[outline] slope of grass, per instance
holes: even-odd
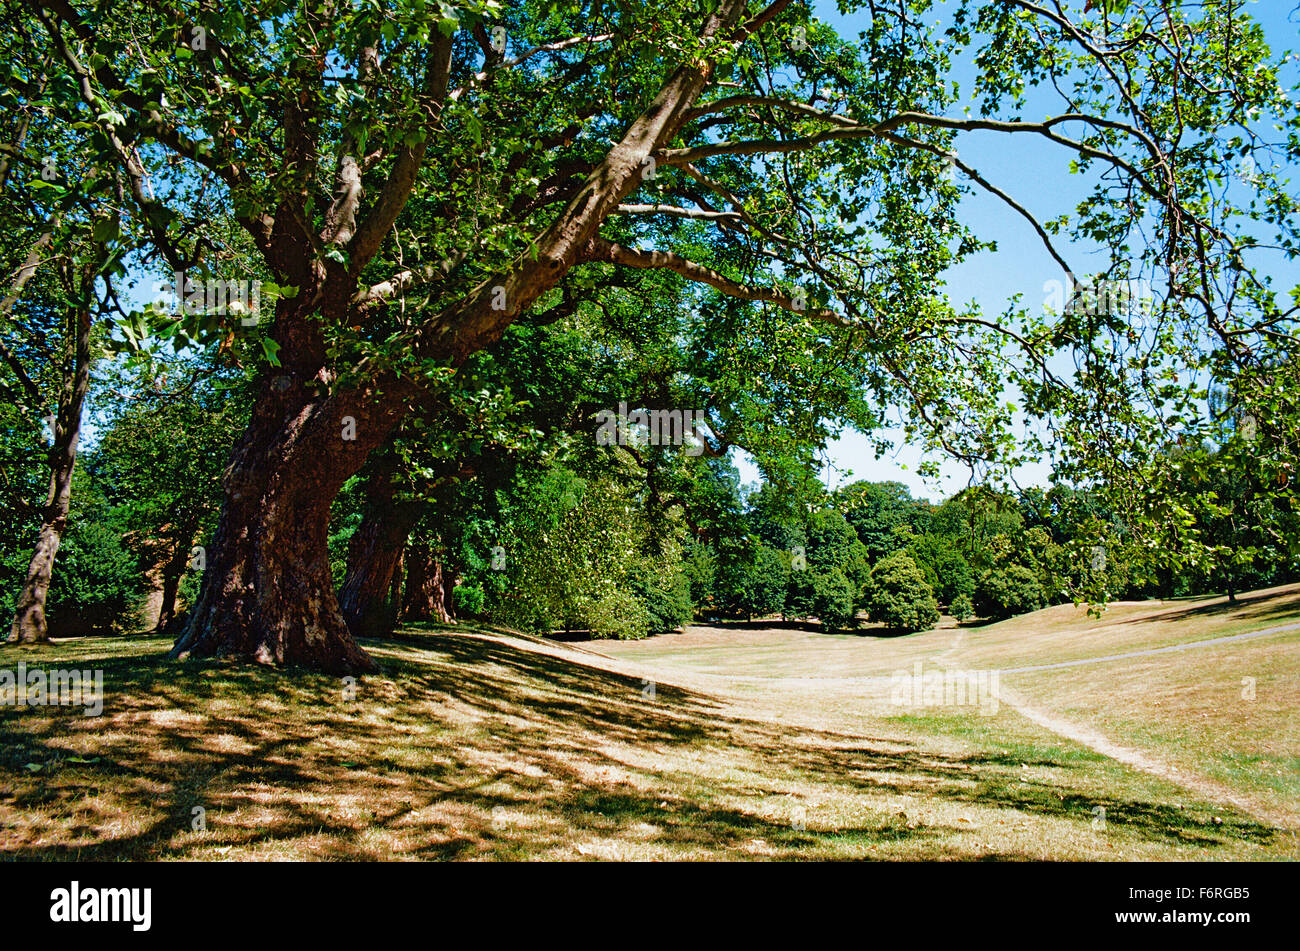
[[[1223,597],[1203,597],[1165,601],[1124,602],[1108,605],[1100,618],[1090,616],[1086,607],[1061,605],[994,623],[958,623],[946,617],[936,629],[905,636],[886,636],[880,628],[866,624],[856,633],[826,634],[804,624],[695,626],[685,634],[670,634],[638,641],[596,643],[594,649],[622,658],[643,659],[659,667],[731,677],[821,678],[883,676],[942,654],[959,657],[969,667],[1001,669],[1057,663],[1163,647],[1300,622],[1300,583],[1241,595],[1233,605]]]
[[[1300,585],[1294,584],[1243,594],[1233,604],[1224,597],[1200,597],[1166,601],[1122,602],[1107,606],[1100,618],[1089,617],[1085,608],[1066,604],[982,627],[971,628],[965,660],[972,665],[1011,667],[1056,663],[1107,654],[1126,653],[1300,623]]]
[[[601,650],[741,695],[759,696],[784,689],[818,694],[829,707],[846,707],[856,716],[887,716],[897,711],[890,697],[891,675],[916,669],[998,671],[1005,697],[1017,696],[1052,717],[1125,747],[1159,771],[1177,773],[1182,784],[1207,794],[1213,790],[1293,829],[1300,823],[1300,717],[1300,630],[1276,630],[1264,637],[1219,644],[1212,639],[1300,624],[1300,584],[1244,594],[1234,603],[1215,597],[1111,605],[1101,618],[1090,617],[1084,608],[1058,606],[991,625],[958,626],[949,619],[938,629],[903,637],[882,637],[868,629],[859,635],[823,635],[801,629],[709,628],[642,642],[610,644]],[[1052,670],[1017,669],[1061,662],[1074,665]],[[1182,644],[1198,645],[1185,650],[1167,650]]]
[[[1005,709],[990,718],[943,711],[916,715],[860,706],[854,691],[716,690],[685,678],[647,677],[637,664],[493,632],[421,630],[370,647],[384,669],[355,687],[324,676],[163,659],[167,644],[151,638],[83,639],[34,650],[0,649],[0,663],[102,668],[107,692],[103,717],[86,717],[74,708],[0,708],[0,855],[12,859],[456,858],[556,859],[847,858],[960,859],[1261,859],[1298,857],[1291,834],[1063,740]]]

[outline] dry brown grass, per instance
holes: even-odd
[[[610,657],[501,634],[464,630],[414,632],[372,648],[385,671],[362,682],[353,701],[335,679],[207,663],[164,662],[165,644],[148,638],[71,640],[44,651],[0,651],[0,664],[102,666],[108,694],[101,719],[66,708],[0,709],[0,854],[10,858],[191,859],[583,858],[1230,859],[1298,857],[1293,833],[1071,743],[1004,708],[991,718],[953,709],[904,714],[884,703],[878,685],[855,680],[855,651],[874,672],[913,655],[907,639],[831,638],[804,632],[758,632],[748,662],[740,631],[707,662],[717,667],[738,650],[734,676],[700,673],[678,639],[586,646]],[[781,653],[793,671],[833,669],[846,679],[826,686],[781,676]],[[195,806],[205,810],[206,831],[192,830]],[[952,630],[926,635],[945,650]],[[840,653],[822,669],[819,645]]]
[[[603,648],[621,659],[635,660],[741,696],[789,689],[817,694],[828,716],[848,706],[856,715],[888,717],[898,710],[891,702],[889,674],[921,664],[924,669],[999,670],[1004,700],[1015,699],[1062,735],[1091,743],[1094,750],[1129,753],[1125,759],[1175,781],[1187,791],[1238,807],[1265,821],[1293,830],[1300,826],[1300,742],[1295,711],[1300,707],[1300,631],[1281,630],[1257,639],[1210,645],[1212,639],[1300,623],[1300,584],[1242,595],[1235,604],[1222,597],[1116,604],[1096,619],[1083,608],[1061,606],[991,625],[958,625],[949,618],[935,630],[905,637],[884,637],[868,628],[858,635],[825,635],[801,628],[753,631],[743,627],[697,629],[668,637],[662,649],[652,641],[613,644]],[[1066,662],[1073,666],[1044,671],[1020,671],[1016,668]],[[1167,652],[1143,656],[1121,656],[1155,649]],[[1168,651],[1181,643],[1201,645],[1186,650]]]

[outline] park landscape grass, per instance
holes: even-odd
[[[1294,716],[1300,699],[1300,630],[1095,663],[1078,662],[1300,623],[1300,585],[1243,596],[1236,605],[1214,598],[1112,605],[1100,620],[1068,605],[992,625],[960,626],[948,619],[935,631],[895,638],[873,631],[836,635],[772,624],[704,626],[641,641],[562,644],[481,626],[420,627],[365,645],[383,668],[350,691],[337,678],[212,662],[168,663],[167,642],[150,637],[68,639],[48,648],[0,650],[0,663],[104,669],[104,716],[86,717],[74,707],[0,708],[0,856],[10,859],[867,859],[1238,860],[1299,858],[1300,745]],[[900,708],[891,692],[894,675],[930,669],[997,669],[1010,700],[988,716],[973,706]],[[1057,662],[1075,666],[1014,672]]]

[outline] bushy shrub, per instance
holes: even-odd
[[[969,599],[975,592],[975,578],[966,559],[958,552],[953,551],[946,554],[934,567],[939,580],[935,588],[936,597],[946,602],[950,603],[963,596]]]
[[[857,589],[838,568],[816,573],[812,576],[813,599],[813,612],[827,631],[849,629],[857,626],[856,606],[857,598]]]
[[[460,585],[453,589],[452,599],[457,614],[470,617],[481,616],[484,612],[486,597],[482,587],[477,585]]]
[[[693,614],[690,579],[682,568],[672,563],[659,563],[648,560],[633,570],[629,578],[628,587],[640,600],[646,609],[649,620],[648,632],[654,634],[677,630],[691,621]]]
[[[873,568],[868,583],[866,600],[870,619],[896,631],[911,632],[929,629],[937,623],[939,614],[933,591],[915,562],[905,553],[897,552],[883,559]]]
[[[748,592],[756,556],[752,540],[747,539],[740,543],[733,543],[722,546],[718,552],[713,588],[715,609],[724,614],[745,616],[750,613]]]
[[[615,586],[584,607],[583,614],[593,636],[620,639],[637,639],[647,636],[651,629],[651,616],[644,602],[629,590]]]
[[[752,618],[780,613],[784,609],[790,572],[788,555],[750,536],[741,544],[729,546],[720,553],[715,588],[717,599],[716,604],[725,613]]]
[[[697,542],[692,539],[686,545],[683,552],[683,568],[689,583],[689,593],[694,610],[698,611],[712,606],[715,600],[715,583],[717,571],[717,557],[708,545]]]
[[[202,573],[187,564],[186,570],[180,580],[178,588],[178,600],[177,611],[196,604],[201,589]],[[207,551],[212,551],[212,537],[200,538],[197,543]]]
[[[1040,580],[1033,570],[1023,565],[1013,564],[988,570],[983,574],[973,604],[981,617],[1004,618],[1041,609],[1047,602],[1047,594]]]
[[[855,589],[855,599],[860,603],[870,575],[870,561],[869,552],[865,545],[855,538],[850,547],[849,561],[842,570]]]
[[[825,510],[811,516],[806,527],[806,556],[809,567],[822,572],[837,568],[842,573],[851,560],[854,553],[854,544],[858,540],[853,528],[839,511]]]
[[[970,597],[965,594],[961,594],[952,600],[949,609],[949,613],[958,621],[964,621],[974,616],[974,608]]]
[[[931,585],[938,600],[950,604],[963,595],[972,596],[975,590],[975,577],[966,558],[955,546],[956,540],[950,536],[922,535],[914,538],[908,548],[908,553],[922,570]]]
[[[626,586],[630,574],[644,556],[647,524],[630,499],[631,489],[606,476],[579,477],[574,471],[556,467],[517,485],[503,503],[505,513],[500,537],[508,539],[505,571],[466,571],[466,576],[488,587],[496,574],[508,583],[490,604],[492,619],[512,627],[543,633],[563,627],[567,630],[590,630],[597,636],[628,636],[625,631],[638,628],[644,633],[650,626],[647,608]],[[612,588],[620,590],[616,604],[610,600]]]

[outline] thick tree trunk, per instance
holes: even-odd
[[[54,423],[53,443],[49,453],[50,485],[42,515],[42,523],[23,586],[19,594],[9,640],[18,643],[48,642],[49,634],[45,609],[55,561],[66,527],[69,509],[72,477],[75,466],[84,404],[89,381],[91,316],[88,310],[82,309],[69,316],[75,327],[75,351],[71,377],[66,379],[60,395],[58,415]]]
[[[431,572],[431,555],[426,545],[418,544],[412,546],[406,557],[406,574],[403,601],[402,617],[406,620],[427,620],[429,616],[427,605],[427,595],[429,579]]]
[[[375,670],[374,662],[358,647],[346,625],[333,588],[328,551],[328,523],[331,504],[344,482],[361,467],[368,453],[383,441],[402,412],[402,400],[377,401],[372,393],[338,392],[327,397],[315,396],[319,382],[285,373],[268,378],[223,479],[224,500],[211,550],[207,551],[199,597],[173,650],[171,657],[229,657],[272,665],[295,665],[333,674],[355,674]]]
[[[400,614],[405,580],[405,552],[398,556],[397,564],[394,570],[387,597],[388,602],[393,608],[395,619],[400,618]]]
[[[162,569],[162,589],[160,607],[157,622],[154,628],[154,633],[162,633],[175,618],[179,586],[191,556],[192,544],[196,531],[181,536],[171,557]]]
[[[398,576],[407,541],[427,507],[418,497],[395,502],[397,458],[388,452],[372,463],[366,486],[366,503],[361,522],[349,543],[348,572],[339,598],[343,613],[354,636],[372,636],[392,631],[399,617],[422,621],[432,617],[449,624],[453,618],[449,593],[455,578],[443,572],[427,546],[416,545],[405,555],[407,571],[405,581]],[[457,459],[444,463],[445,471],[424,484],[427,492],[449,480],[473,476],[473,467]]]
[[[367,482],[367,501],[361,522],[350,540],[347,572],[339,597],[340,605],[345,622],[354,636],[378,636],[392,632],[398,612],[390,594],[407,539],[419,518],[419,506],[409,503],[394,503],[393,464],[386,460],[375,466]]]
[[[408,557],[409,566],[405,594],[404,617],[411,620],[435,620],[441,623],[454,623],[454,615],[452,610],[451,591],[454,586],[454,573],[445,570],[441,559],[428,544],[419,544],[411,548]]]
[[[448,568],[442,570],[442,609],[445,616],[445,623],[455,624],[456,620],[455,607],[453,595],[456,584],[456,573]]]

